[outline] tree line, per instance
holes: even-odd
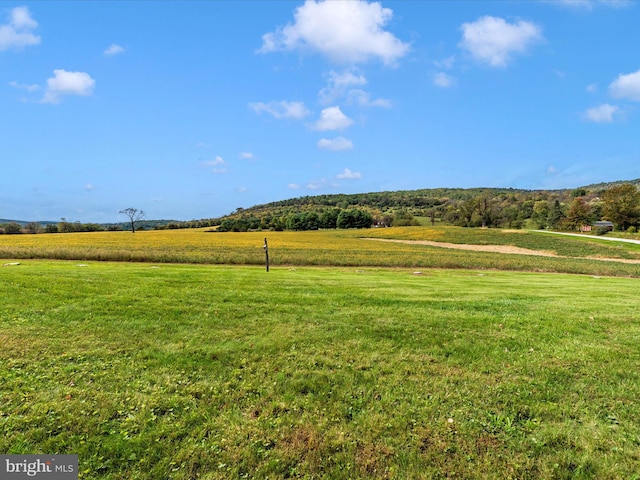
[[[131,223],[127,222],[103,224],[99,223],[82,223],[78,221],[70,222],[63,218],[60,222],[34,222],[24,223],[12,222],[0,223],[0,234],[20,234],[63,233],[90,232],[127,231],[131,231]],[[148,230],[170,228],[184,228],[179,225],[183,222],[179,222],[168,220],[153,220],[147,221],[136,221],[136,230]],[[206,222],[200,226],[211,226],[212,222]]]
[[[444,189],[345,195],[324,195],[286,200],[244,209],[240,208],[228,216],[215,220],[219,231],[276,230],[311,230],[321,228],[361,228],[371,226],[385,227],[440,223],[464,227],[549,229],[575,231],[601,220],[610,220],[618,231],[635,230],[640,226],[640,193],[637,186],[632,183],[620,183],[603,190],[582,188],[571,190],[532,191],[509,189]],[[368,212],[366,223],[355,223],[346,212]]]
[[[221,221],[217,230],[223,232],[233,231],[238,232],[253,230],[273,230],[277,231],[288,230],[300,231],[324,229],[335,229],[370,228],[373,223],[373,216],[366,210],[353,208],[349,209],[331,208],[312,210],[301,212],[293,212],[286,215],[272,215],[266,214],[259,217],[253,216],[241,216],[237,218],[227,218]]]
[[[185,222],[161,220],[156,221],[138,220],[136,229],[167,229],[217,227],[217,231],[282,230],[303,230],[402,226],[437,223],[468,227],[505,228],[529,228],[574,231],[600,220],[610,220],[618,231],[636,231],[640,226],[640,180],[566,190],[469,189],[444,189],[308,196],[274,202],[245,209],[239,208],[227,216]],[[31,223],[24,225],[13,223],[0,225],[0,233],[59,233],[122,230],[132,228],[131,222],[104,224],[69,222],[63,218],[60,222],[47,224]]]

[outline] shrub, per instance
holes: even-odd
[[[627,230],[628,233],[633,234],[637,233],[637,228],[634,226],[630,226]]]
[[[5,234],[18,234],[22,233],[22,227],[18,224],[13,222],[6,225],[5,224],[4,230]]]

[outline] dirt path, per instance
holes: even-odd
[[[422,240],[407,240],[393,239],[371,238],[365,238],[369,240],[397,243],[410,244],[425,245],[437,247],[464,250],[511,254],[532,255],[557,257],[559,255],[549,252],[541,251],[506,245],[487,245],[459,244]]]
[[[383,238],[363,238],[367,240],[396,243],[423,245],[461,250],[476,251],[496,253],[540,256],[562,258],[577,258],[573,257],[560,256],[552,252],[547,251],[535,250],[508,245],[487,245],[459,244],[421,240],[381,239]],[[589,259],[601,261],[611,261],[634,264],[640,264],[640,260],[632,259],[609,258],[591,257],[584,257]]]

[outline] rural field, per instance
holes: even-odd
[[[397,227],[379,229],[228,233],[216,233],[201,229],[125,232],[106,232],[28,235],[0,235],[0,259],[45,259],[174,263],[241,265],[262,265],[266,261],[263,249],[264,237],[268,239],[271,264],[275,266],[367,266],[421,268],[473,268],[590,274],[640,277],[640,245],[606,241],[596,237],[575,238],[521,230],[500,230],[453,227]],[[449,248],[453,244],[464,246],[475,246],[476,250]],[[394,242],[369,241],[370,237]],[[521,249],[518,254],[509,254],[515,249]]]
[[[452,228],[411,227],[356,231],[220,233],[192,230],[0,236],[0,387],[0,452],[79,454],[80,479],[144,479],[319,478],[618,479],[640,479],[640,319],[637,294],[640,280],[640,245],[532,233]],[[272,271],[265,272],[263,238],[268,237]]]

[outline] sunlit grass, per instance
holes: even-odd
[[[294,478],[531,478],[633,479],[640,461],[640,408],[638,279],[472,270],[421,270],[406,269],[274,267],[269,274],[260,267],[205,266],[58,262],[28,260],[2,270],[0,286],[0,451],[11,453],[78,453],[82,479]]]

